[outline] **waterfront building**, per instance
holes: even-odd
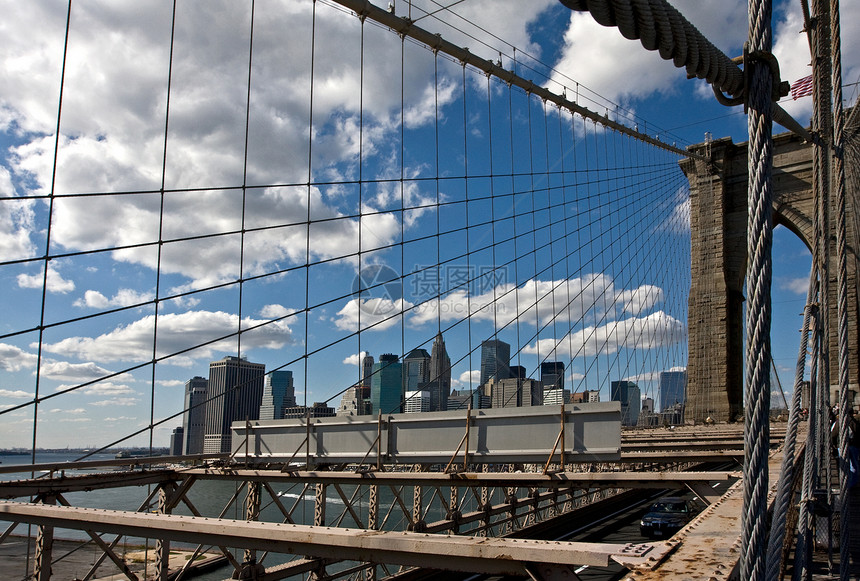
[[[398,413],[402,411],[403,387],[402,364],[398,362],[398,356],[391,354],[384,354],[379,357],[379,361],[372,366],[371,391],[371,413],[375,415],[379,413],[385,414]]]
[[[426,391],[414,391],[405,391],[404,413],[411,413],[430,412],[430,393]]]
[[[640,390],[637,384],[631,381],[622,380],[620,381],[612,381],[610,388],[610,397],[611,401],[619,401],[621,404],[621,411],[622,425],[629,426],[634,426],[638,424],[641,402],[640,395]]]
[[[200,376],[196,376],[185,383],[185,390],[183,420],[183,442],[181,454],[186,455],[203,453],[203,447],[205,424],[205,403],[208,391],[208,380]]]
[[[284,409],[296,406],[292,371],[286,370],[281,370],[272,372],[266,376],[262,398],[262,403],[260,408],[259,419],[263,420],[272,419],[283,419]]]
[[[258,420],[264,387],[265,364],[247,362],[246,358],[227,356],[221,360],[210,363],[210,368],[208,401],[205,406],[204,453],[231,453],[231,424],[235,421]]]
[[[184,430],[182,426],[174,428],[172,432],[170,438],[169,451],[169,455],[174,456],[181,456],[184,442]]]
[[[686,394],[687,374],[685,369],[680,371],[664,371],[659,373],[660,411],[666,411],[678,404],[682,405],[686,404]]]
[[[510,345],[500,340],[489,340],[483,341],[481,347],[481,370],[480,381],[481,385],[486,384],[491,378],[500,379],[506,379],[511,377],[510,370]]]

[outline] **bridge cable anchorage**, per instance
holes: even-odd
[[[675,8],[666,0],[560,0],[563,5],[575,11],[590,12],[596,21],[603,26],[617,27],[625,38],[639,41],[647,50],[658,51],[663,60],[672,60],[676,67],[686,69],[688,78],[701,78],[711,84],[718,102],[728,106],[747,104],[747,74],[738,66],[738,62],[724,54]],[[789,86],[787,82],[779,82],[777,61],[770,52],[756,51],[753,57],[770,61],[775,65],[776,81],[773,85],[773,120],[806,140],[811,141],[809,133],[775,102],[780,98],[788,94]]]

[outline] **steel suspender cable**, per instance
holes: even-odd
[[[770,533],[767,561],[767,581],[778,581],[780,576],[788,510],[794,494],[793,486],[796,461],[796,444],[798,428],[800,422],[805,365],[807,356],[810,322],[815,296],[815,287],[816,269],[814,265],[811,271],[796,366],[794,388],[783,450],[783,460],[776,495],[773,506],[773,521]]]
[[[833,152],[832,180],[836,225],[838,343],[839,397],[839,548],[840,580],[845,581],[849,580],[849,510],[850,490],[849,481],[851,465],[849,454],[850,425],[853,402],[849,401],[848,297],[847,280],[846,213],[845,180],[843,159],[844,149],[842,93],[840,4],[838,0],[830,0],[831,53],[833,100]]]
[[[769,416],[770,404],[770,334],[771,312],[770,295],[772,271],[772,200],[771,177],[773,147],[772,134],[772,74],[766,62],[758,60],[745,65],[752,68],[748,99],[749,152],[748,157],[748,247],[749,267],[747,279],[748,301],[746,331],[746,371],[744,491],[744,511],[742,515],[742,552],[740,562],[741,578],[753,581],[765,578],[767,527],[768,458],[770,436]],[[771,0],[757,0],[750,3],[749,47],[752,52],[770,53],[771,48]]]

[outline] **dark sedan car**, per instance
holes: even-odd
[[[651,506],[640,522],[640,531],[643,536],[671,536],[685,526],[692,518],[697,511],[693,502],[685,499],[674,497],[665,497]]]

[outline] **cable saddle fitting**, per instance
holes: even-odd
[[[743,64],[743,76],[744,82],[741,94],[735,97],[728,97],[713,83],[712,88],[718,103],[729,107],[744,104],[744,113],[747,113],[748,105],[749,88],[751,84],[751,77],[753,66],[747,66],[757,62],[764,62],[769,67],[773,79],[771,100],[776,103],[790,92],[790,84],[786,81],[781,81],[778,60],[770,51],[758,51],[748,52],[748,41],[744,46],[743,56],[732,59],[736,63]]]

